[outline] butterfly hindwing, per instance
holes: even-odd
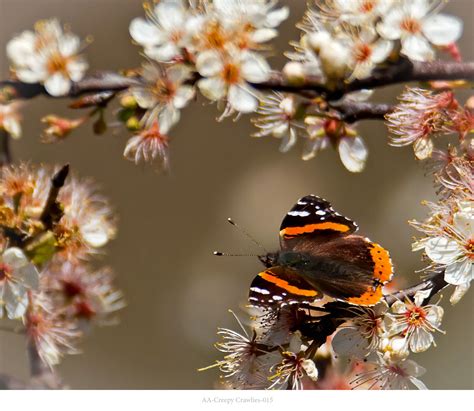
[[[307,256],[311,262],[309,266],[297,270],[299,274],[307,280],[311,285],[316,286],[324,293],[340,300],[359,305],[374,305],[382,298],[382,286],[392,278],[393,268],[388,251],[378,244],[371,241],[367,238],[356,235],[349,236],[339,237],[323,243],[300,242],[291,251]]]
[[[281,307],[288,304],[303,303],[312,303],[313,301],[322,297],[322,293],[312,286],[299,274],[288,268],[280,266],[276,266],[261,272],[257,275],[250,286],[249,301],[252,305],[257,306],[266,307],[277,306]]]
[[[355,232],[359,228],[354,222],[335,211],[329,202],[319,197],[313,195],[309,195],[300,199],[286,215],[283,220],[280,229],[280,241],[282,249],[292,248],[293,246],[301,241],[325,242],[335,237],[344,236]]]

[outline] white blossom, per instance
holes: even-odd
[[[429,292],[421,291],[415,294],[414,301],[408,300],[404,302],[400,301],[396,301],[391,307],[391,314],[387,314],[385,318],[387,326],[387,332],[389,336],[397,335],[401,335],[412,352],[416,353],[426,351],[432,344],[435,345],[434,339],[432,333],[439,330],[444,312],[443,308],[438,305],[422,305],[424,300]]]
[[[35,27],[35,32],[27,31],[12,39],[7,46],[7,54],[11,61],[17,77],[22,81],[28,83],[42,83],[49,94],[53,96],[60,96],[68,93],[73,82],[77,82],[83,78],[88,67],[87,63],[80,53],[83,47],[79,37],[63,29],[58,20],[53,19],[38,22]]]
[[[462,32],[462,21],[455,17],[443,14],[437,14],[441,0],[411,0],[413,1],[396,2],[394,6],[383,16],[383,20],[378,24],[377,28],[380,35],[387,40],[395,40],[400,39],[402,47],[400,52],[413,60],[420,61],[427,61],[432,60],[435,56],[435,51],[433,46],[446,46],[457,41],[460,37]]]
[[[5,249],[0,257],[0,318],[3,318],[5,311],[9,319],[13,319],[21,317],[24,315],[28,306],[28,291],[38,289],[39,285],[39,273],[35,266],[30,262],[21,249],[13,247]]]
[[[163,133],[167,133],[170,128],[179,121],[180,115],[180,109],[184,108],[195,95],[195,91],[194,87],[185,83],[189,78],[191,74],[190,70],[184,65],[174,65],[166,69],[154,63],[146,63],[143,67],[143,85],[131,87],[130,91],[140,107],[146,109],[147,111],[143,118],[143,123],[150,127],[156,119],[161,126]]]
[[[474,245],[474,222],[473,203],[467,201],[460,204],[460,210],[453,215],[452,224],[447,224],[444,229],[439,234],[428,239],[424,244],[426,253],[433,262],[444,266],[445,270],[444,279],[450,284],[461,287],[458,293],[462,290],[465,292],[469,286],[471,281],[474,277],[473,255]]]
[[[0,103],[0,129],[3,129],[10,134],[13,138],[17,138],[21,137],[22,130],[20,121],[19,108],[19,104],[15,102],[7,104]]]
[[[168,62],[182,57],[183,50],[192,45],[192,39],[195,34],[198,33],[203,23],[203,16],[197,14],[193,14],[190,10],[186,8],[182,1],[161,1],[152,10],[148,9],[148,19],[136,18],[131,22],[129,30],[130,34],[134,41],[143,46],[145,54],[150,58],[160,62]]]
[[[214,101],[226,98],[229,105],[233,110],[244,113],[252,112],[256,110],[258,106],[257,91],[248,83],[260,83],[269,79],[270,75],[270,67],[264,58],[258,54],[250,51],[239,51],[234,49],[228,53],[224,54],[212,50],[200,53],[196,62],[196,67],[200,75],[205,77],[198,81],[198,86],[203,95]]]
[[[385,358],[379,354],[377,362],[373,364],[374,369],[370,371],[358,375],[356,379],[351,382],[353,388],[370,383],[370,388],[379,388],[383,390],[407,390],[413,385],[418,389],[427,389],[424,383],[417,378],[422,375],[427,371],[412,360],[406,359],[402,359],[393,361]]]

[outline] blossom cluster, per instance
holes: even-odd
[[[417,353],[425,351],[435,344],[433,334],[438,331],[443,317],[443,308],[437,304],[432,305],[424,303],[432,290],[427,289],[418,292],[413,299],[396,300],[390,305],[384,300],[374,307],[361,307],[350,305],[343,305],[338,308],[343,314],[332,319],[339,325],[336,331],[331,330],[326,336],[320,325],[322,320],[318,312],[334,315],[330,309],[324,309],[325,303],[316,303],[311,307],[301,307],[297,305],[283,306],[273,309],[252,308],[250,333],[238,320],[243,333],[227,329],[219,329],[218,334],[222,340],[215,347],[227,355],[215,364],[221,370],[223,386],[241,389],[352,389],[357,388],[380,389],[409,389],[412,385],[420,389],[426,388],[418,378],[426,371],[409,357],[410,352]]]
[[[7,46],[7,55],[11,62],[11,68],[18,79],[26,83],[38,83],[43,84],[47,92],[53,96],[61,96],[66,94],[70,91],[72,83],[81,80],[87,71],[88,65],[84,57],[80,54],[84,46],[79,37],[62,27],[58,20],[50,19],[37,22],[34,31],[25,31],[11,40]]]
[[[297,143],[298,137],[304,140],[302,159],[309,160],[313,158],[321,151],[332,146],[337,149],[342,163],[350,172],[360,172],[364,169],[368,154],[368,150],[364,141],[359,135],[355,126],[344,121],[336,110],[329,110],[326,103],[309,105],[294,95],[278,92],[274,92],[270,95],[262,97],[260,105],[256,112],[260,115],[252,121],[259,130],[252,135],[256,137],[265,137],[269,136],[281,139],[280,152],[287,152]],[[371,91],[365,91],[347,94],[340,103],[361,102],[366,101],[371,95]]]
[[[283,71],[290,83],[298,84],[309,78],[316,78],[329,89],[335,89],[343,82],[368,79],[376,70],[400,63],[404,58],[413,61],[430,61],[434,59],[436,50],[443,50],[455,44],[462,32],[462,22],[458,18],[440,13],[443,2],[435,0],[403,1],[383,0],[358,1],[327,0],[322,2],[316,2],[314,7],[309,9],[299,26],[304,33],[298,42],[293,42],[296,51],[286,54],[293,61],[286,65]],[[341,116],[338,107],[351,101],[359,102],[367,100],[371,94],[370,89],[361,92],[346,94],[342,101],[331,102],[299,101],[294,95],[276,93],[261,99],[261,105],[258,111],[261,116],[254,121],[260,129],[256,137],[271,136],[283,139],[280,150],[286,153],[296,142],[298,137],[304,139],[303,160],[311,159],[320,151],[330,146],[336,148],[345,167],[352,172],[363,171],[368,154],[368,149],[356,130],[356,126],[347,124]],[[415,132],[407,133],[405,124],[420,125],[420,121],[415,122],[413,110],[408,113],[395,113],[397,122],[391,128],[398,137],[392,140],[393,145],[404,145],[417,140],[415,149],[419,156],[428,155],[430,151],[430,140],[414,136]],[[402,96],[402,101],[408,98],[414,100],[414,95]],[[428,105],[433,101],[416,103]],[[449,104],[447,100],[437,104]]]
[[[35,347],[44,363],[53,366],[59,362],[63,354],[76,352],[76,342],[93,322],[106,324],[112,320],[111,314],[124,306],[121,292],[114,288],[113,275],[109,269],[94,269],[90,262],[116,234],[114,218],[107,200],[99,193],[92,182],[72,176],[51,204],[52,182],[55,170],[47,166],[35,167],[28,164],[2,167],[0,179],[0,317],[22,322],[28,337]]]
[[[395,146],[413,145],[415,156],[421,160],[427,160],[428,168],[433,176],[439,199],[437,203],[425,202],[431,211],[427,220],[423,222],[412,221],[411,224],[424,235],[413,244],[413,251],[423,250],[430,263],[428,270],[443,270],[445,282],[456,287],[451,299],[452,304],[458,302],[468,289],[474,276],[473,262],[474,258],[474,146],[473,132],[474,128],[474,113],[473,98],[468,98],[464,105],[457,100],[452,90],[442,91],[408,88],[400,98],[400,102],[392,113],[386,116],[389,129],[392,135],[391,144]],[[435,147],[435,140],[443,135],[456,136],[458,144],[442,148]]]
[[[160,160],[167,165],[168,147],[168,132],[179,120],[181,111],[195,96],[197,89],[208,99],[224,104],[224,117],[236,113],[254,112],[258,106],[258,93],[253,84],[265,82],[271,77],[271,69],[262,52],[267,47],[266,43],[277,36],[277,27],[288,15],[288,7],[276,8],[274,1],[263,0],[255,1],[235,1],[217,0],[200,2],[198,6],[192,2],[173,0],[164,0],[154,5],[146,4],[147,18],[135,18],[130,25],[130,33],[133,40],[142,47],[148,59],[141,69],[142,84],[129,90],[139,109],[144,110],[138,123],[127,118],[128,123],[139,130],[138,134],[129,141],[125,151],[125,156],[137,162]]]

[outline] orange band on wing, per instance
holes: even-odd
[[[329,222],[324,223],[310,224],[300,227],[288,227],[280,231],[280,237],[286,236],[290,237],[313,232],[317,230],[332,230],[340,232],[346,232],[350,230],[350,227],[344,224]]]
[[[295,286],[290,285],[288,282],[270,274],[269,272],[262,272],[258,274],[258,275],[265,280],[287,291],[292,294],[297,295],[311,297],[315,297],[319,294],[314,290],[309,290],[301,289]]]
[[[379,302],[383,295],[382,292],[382,286],[378,286],[374,291],[374,287],[369,287],[366,292],[363,293],[360,297],[356,297],[348,298],[347,302],[358,305],[366,306],[370,306],[374,305]]]
[[[374,275],[382,284],[390,280],[393,273],[393,269],[390,257],[388,251],[386,250],[378,244],[374,243],[371,243],[372,247],[370,250],[371,257],[375,265],[374,268]]]

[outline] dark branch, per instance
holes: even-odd
[[[0,127],[0,167],[11,163],[10,139],[11,138],[8,132]]]
[[[419,291],[431,289],[429,297],[423,302],[426,303],[436,294],[444,288],[448,286],[444,279],[444,270],[431,275],[419,283],[409,288],[390,294],[385,297],[386,302],[391,305],[398,300],[403,300],[407,298],[412,299],[417,292]]]
[[[387,104],[381,104],[366,102],[344,102],[337,105],[331,105],[332,108],[340,113],[341,119],[348,123],[353,123],[362,120],[383,120],[386,114],[390,113],[394,110],[394,106]]]
[[[40,219],[44,224],[46,229],[51,229],[55,223],[57,223],[62,216],[62,212],[61,207],[57,200],[60,190],[64,185],[67,177],[69,173],[69,165],[65,165],[55,174],[51,180],[51,186],[48,197],[46,202],[42,213]]]
[[[108,92],[117,92],[125,90],[134,85],[140,84],[140,79],[133,77],[127,77],[115,72],[107,71],[102,71],[91,74],[80,81],[73,83],[70,92],[66,95],[57,98],[75,98],[87,93]],[[25,99],[31,99],[41,95],[53,97],[47,93],[44,87],[39,84],[34,84],[24,83],[18,80],[7,80],[5,81],[0,81],[0,88],[11,88],[14,98]]]
[[[372,75],[366,79],[343,83],[332,88],[323,83],[319,77],[308,77],[303,83],[293,84],[285,79],[281,73],[275,72],[268,81],[251,85],[260,90],[272,90],[307,95],[322,96],[330,100],[338,100],[347,93],[364,89],[373,89],[399,83],[439,80],[461,80],[474,81],[474,62],[463,63],[438,61],[434,62],[414,62],[404,59],[394,64],[374,71]],[[88,76],[78,82],[74,83],[69,93],[61,98],[74,98],[84,94],[112,91],[116,92],[125,90],[132,86],[141,84],[141,79],[137,77],[128,77],[111,71],[101,71]],[[16,98],[28,99],[41,95],[48,95],[44,87],[38,84],[29,84],[14,80],[0,81],[0,88],[11,87]],[[195,82],[199,77],[196,77],[191,81]]]

